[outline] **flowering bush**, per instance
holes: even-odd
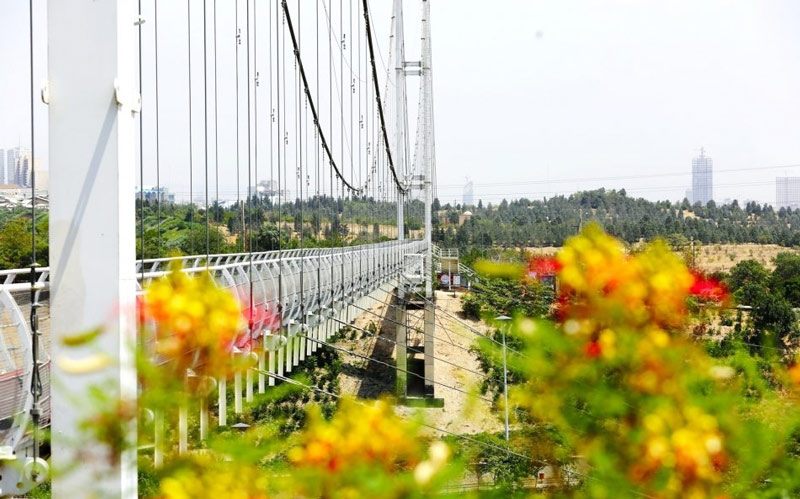
[[[449,457],[449,448],[442,442],[435,442],[430,446],[427,459],[425,455],[426,448],[419,435],[419,427],[394,415],[392,407],[386,401],[378,401],[372,404],[362,404],[352,399],[344,398],[336,415],[329,421],[325,421],[316,407],[310,410],[306,428],[299,437],[299,444],[290,450],[288,456],[295,470],[291,479],[300,495],[308,497],[364,497],[371,492],[383,497],[406,497],[420,494],[440,483],[441,472]]]
[[[230,370],[232,359],[230,353],[235,338],[244,325],[239,305],[231,294],[217,286],[207,272],[193,277],[180,270],[179,263],[173,263],[170,273],[153,282],[147,289],[142,311],[144,319],[151,319],[156,322],[157,353],[165,358],[176,373],[183,374],[190,368],[199,374],[213,376],[224,374]]]
[[[547,269],[557,269],[559,292],[554,309],[555,323],[517,317],[513,333],[524,342],[522,355],[509,357],[510,368],[521,373],[524,381],[512,390],[513,401],[527,414],[519,420],[553,424],[564,438],[559,460],[570,469],[582,468],[582,490],[591,496],[607,497],[622,493],[654,495],[661,497],[707,497],[730,490],[741,491],[759,475],[748,468],[754,465],[754,443],[747,440],[747,432],[767,430],[756,421],[744,419],[748,402],[740,396],[750,364],[743,361],[736,368],[715,364],[687,333],[691,299],[710,306],[727,300],[726,289],[715,280],[690,272],[662,241],[649,244],[643,251],[629,255],[621,244],[594,225],[568,241]],[[779,449],[759,459],[779,459],[783,452]],[[767,461],[758,461],[762,472]],[[540,262],[528,268],[543,267]]]
[[[160,486],[160,499],[216,499],[220,498],[239,499],[267,499],[268,476],[264,470],[255,465],[236,461],[221,461],[208,455],[200,455],[184,465],[173,470],[169,475],[162,479]]]

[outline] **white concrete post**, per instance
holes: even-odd
[[[246,373],[246,400],[248,403],[253,402],[254,398],[254,373],[252,368],[248,367]]]
[[[243,411],[242,388],[242,378],[241,371],[237,371],[234,375],[234,410],[235,414],[241,414]]]
[[[200,399],[199,430],[199,434],[200,440],[206,440],[208,433],[208,394],[202,394]]]
[[[285,371],[286,373],[290,373],[292,370],[292,359],[293,355],[292,353],[293,349],[294,337],[288,335],[288,328],[287,330],[287,342],[285,348],[286,352],[285,353],[285,362],[286,360]]]
[[[226,386],[226,377],[222,377],[218,379],[218,426],[227,426],[227,409]]]
[[[179,444],[179,455],[185,454],[188,450],[188,410],[187,403],[182,403],[179,407],[178,422]]]
[[[164,415],[162,410],[156,410],[154,413],[154,466],[156,469],[160,468],[163,464],[164,440],[164,435],[165,431],[164,424]]]
[[[284,374],[284,368],[283,355],[285,347],[280,345],[277,351],[277,367],[278,371],[277,372],[278,376],[283,376]],[[274,355],[274,352],[271,354]]]
[[[265,393],[266,377],[264,373],[266,366],[266,334],[262,340],[262,344],[261,348],[258,352],[258,368],[259,372],[258,377],[258,393],[261,394]]]
[[[275,351],[269,351],[268,356],[269,356],[268,363],[268,373],[275,373],[275,369],[276,353]],[[275,386],[275,379],[273,376],[269,376],[268,383],[269,386]]]
[[[133,352],[135,344],[135,232],[136,112],[138,108],[136,3],[128,1],[48,0],[49,157],[50,161],[50,228],[52,371],[52,494],[54,498],[135,498],[137,494],[136,445],[110,459],[107,447],[91,443],[80,445],[79,425],[97,409],[91,404],[76,403],[91,386],[108,386],[123,399],[136,400],[136,376]],[[79,359],[97,355],[99,350],[109,360],[108,367],[87,375],[62,370],[63,359]],[[65,347],[62,338],[103,325],[105,331],[93,344],[82,347]],[[136,421],[126,425],[126,437],[136,443]]]

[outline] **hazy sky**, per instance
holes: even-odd
[[[690,183],[691,160],[702,146],[715,162],[715,199],[736,198],[774,202],[776,175],[800,175],[800,1],[731,1],[725,0],[510,1],[431,0],[438,188],[442,201],[460,200],[465,176],[475,181],[475,197],[496,203],[505,196],[534,198],[600,186],[629,189],[630,194],[653,199],[680,199]],[[163,0],[159,5],[160,157],[162,182],[181,194],[188,190],[188,104],[186,2]],[[27,1],[0,0],[0,148],[28,142]],[[226,194],[235,191],[235,106],[233,1],[218,1],[220,190]],[[202,1],[193,2],[193,131],[195,190],[203,190]],[[145,185],[154,184],[154,126],[152,107],[152,1],[145,0]],[[373,0],[370,5],[384,60],[388,57],[391,1]],[[419,1],[405,1],[407,59],[418,59]],[[44,0],[33,0],[37,7],[37,82],[45,77]],[[257,0],[261,25],[259,38],[261,71],[266,71],[269,51],[265,24],[276,3]],[[269,177],[269,134],[260,137],[259,178]],[[258,123],[262,131],[269,128],[268,94],[262,77]],[[37,104],[38,144],[46,144],[46,108]],[[314,19],[314,2],[303,2],[301,32],[307,32]],[[412,130],[416,107],[416,78],[408,79]],[[333,1],[334,38],[338,38],[338,2]],[[349,141],[352,131],[343,137],[335,133],[329,138],[334,145]],[[306,61],[316,58],[313,48],[300,48]],[[339,72],[338,49],[334,47],[335,69]],[[301,43],[313,44],[313,31]],[[330,104],[326,97],[320,97],[320,108]],[[345,17],[351,1],[343,0]],[[354,69],[357,80],[367,75]],[[244,2],[240,2],[242,28]]]

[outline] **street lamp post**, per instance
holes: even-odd
[[[503,359],[503,370],[505,413],[505,438],[507,442],[509,439],[509,412],[508,391],[507,370],[506,325],[511,318],[504,315],[502,315],[495,318],[496,321],[502,321],[501,329],[502,333]]]

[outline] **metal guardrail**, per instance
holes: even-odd
[[[339,309],[378,289],[407,270],[417,271],[419,260],[409,256],[424,253],[425,241],[409,240],[339,248],[319,248],[249,253],[204,255],[151,259],[136,262],[137,286],[139,295],[152,280],[168,273],[172,263],[177,262],[184,271],[191,274],[206,271],[223,287],[231,290],[245,307],[249,307],[251,289],[253,307],[260,312],[255,314],[251,339],[257,339],[283,325],[289,335],[295,334],[303,314],[312,327],[326,309]],[[29,316],[30,269],[0,270],[0,444],[16,448],[24,437],[25,424],[10,424],[19,415],[26,421],[30,406],[29,390],[31,373]],[[39,302],[49,309],[49,266],[35,269],[37,278],[34,284]],[[46,347],[42,376],[49,395],[49,349]],[[43,423],[49,424],[49,396],[42,399]],[[41,327],[45,344],[49,345],[49,327]]]

